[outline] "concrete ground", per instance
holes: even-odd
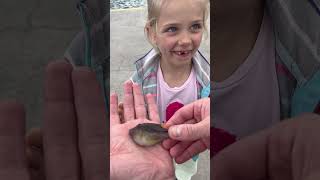
[[[16,0],[1,0],[0,3],[0,63],[0,100],[9,99],[15,99],[24,104],[26,108],[27,126],[29,128],[41,125],[42,114],[43,78],[45,65],[49,62],[62,57],[66,48],[75,35],[81,28],[81,23],[75,7],[75,1],[55,0],[30,0],[26,1]]]
[[[151,46],[148,42],[144,34],[143,28],[145,24],[146,18],[146,12],[145,8],[130,8],[132,9],[118,10],[111,10],[110,19],[110,43],[110,54],[111,59],[110,66],[110,92],[116,92],[121,95],[123,93],[122,89],[122,85],[133,73],[135,69],[133,63],[151,49]],[[191,180],[206,180],[210,179],[210,162],[209,153],[208,151],[200,155],[200,158],[198,166],[198,173]],[[200,48],[201,52],[210,60],[209,53],[209,43],[210,37],[209,33],[210,29],[208,28],[208,37],[204,39]],[[208,20],[208,25],[209,27],[210,22]]]

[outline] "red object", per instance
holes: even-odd
[[[294,79],[294,77],[287,68],[283,65],[279,63],[276,63],[276,69],[277,73],[281,73],[288,77],[290,79]]]
[[[220,151],[229,145],[235,142],[236,140],[236,136],[224,130],[212,127],[211,129],[210,127],[210,135],[211,139],[210,146],[210,157],[212,157],[214,156]]]
[[[167,108],[166,109],[166,121],[168,121],[174,114],[177,110],[184,106],[184,105],[178,102],[172,102],[174,103],[169,104]]]

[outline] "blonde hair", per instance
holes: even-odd
[[[145,31],[145,35],[146,35],[148,40],[153,47],[158,51],[158,49],[152,42],[150,38],[150,29],[148,28],[153,28],[153,31],[156,32],[157,28],[157,22],[159,18],[161,9],[165,4],[168,0],[147,0],[147,21],[144,29]],[[207,27],[206,22],[208,18],[210,8],[209,4],[209,0],[193,0],[196,1],[200,1],[203,6],[204,11],[203,20],[204,27],[205,31],[205,38],[207,38]]]

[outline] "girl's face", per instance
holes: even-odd
[[[167,1],[160,11],[160,15],[158,19],[156,28],[157,28],[156,32],[151,31],[151,35],[153,43],[157,46],[160,51],[161,55],[161,60],[167,61],[168,64],[174,66],[179,67],[190,63],[193,56],[198,49],[200,45],[202,38],[204,26],[203,22],[204,16],[204,10],[198,0],[171,0]]]

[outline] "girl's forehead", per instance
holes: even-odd
[[[164,0],[160,8],[160,12],[167,9],[191,9],[195,7],[201,7],[204,11],[204,8],[206,0]]]
[[[202,20],[205,9],[204,5],[202,4],[200,0],[167,0],[163,5],[160,10],[159,12],[159,16],[158,21],[165,20],[169,20],[171,19],[173,21],[179,19],[188,19],[192,20],[201,18]]]

